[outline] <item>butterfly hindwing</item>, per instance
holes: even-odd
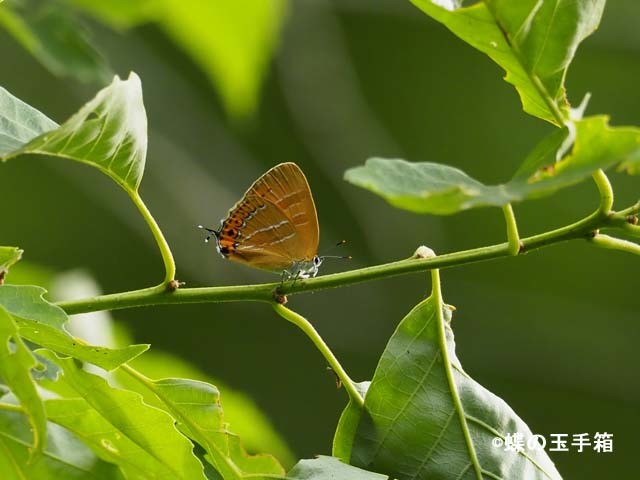
[[[299,250],[304,250],[304,255],[296,260],[304,259],[309,260],[317,254],[319,239],[319,229],[316,209],[308,182],[303,172],[295,163],[287,162],[275,166],[254,182],[245,195],[255,195],[270,201],[288,217],[298,232],[297,242],[305,246]]]

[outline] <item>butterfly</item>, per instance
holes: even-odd
[[[283,277],[296,279],[315,277],[323,260],[317,253],[319,241],[319,228],[316,209],[309,185],[303,171],[294,163],[288,162],[277,165],[266,172],[254,182],[241,199],[230,209],[226,218],[221,220],[220,228],[216,230],[198,225],[209,233],[204,240],[208,242],[211,237],[215,238],[217,250],[224,258],[256,268],[281,273]]]

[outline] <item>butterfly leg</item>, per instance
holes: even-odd
[[[293,282],[291,286],[293,287],[298,279],[301,278],[301,274],[300,270],[298,270],[293,278]]]
[[[280,288],[284,287],[284,283],[292,279],[293,276],[293,281],[293,282],[291,286],[294,286],[298,275],[294,276],[292,275],[290,271],[286,270],[282,271],[281,279]]]

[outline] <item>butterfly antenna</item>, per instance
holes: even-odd
[[[333,251],[337,248],[346,245],[347,241],[345,240],[341,240],[341,241],[337,243],[332,247],[325,251],[324,254],[320,255],[323,258],[346,258],[348,257],[339,256],[335,256],[325,255],[327,254],[325,253],[329,253]],[[350,256],[349,259],[351,258]]]
[[[198,225],[198,229],[202,229],[208,232],[207,236],[205,238],[205,243],[208,243],[211,237],[215,237],[218,238],[220,232],[216,230],[206,227],[202,225]]]
[[[323,259],[331,258],[333,259],[337,259],[352,260],[353,257],[350,255],[343,256],[329,255],[324,255],[320,257]]]

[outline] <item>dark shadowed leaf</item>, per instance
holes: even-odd
[[[512,180],[502,185],[485,185],[458,169],[445,165],[428,162],[413,163],[402,160],[374,158],[368,160],[365,165],[347,170],[345,180],[367,189],[381,196],[394,206],[419,213],[450,214],[463,210],[485,206],[502,206],[510,203],[551,194],[558,190],[575,184],[587,178],[598,169],[605,169],[620,163],[624,165],[635,164],[640,158],[640,129],[632,127],[610,127],[606,116],[594,116],[575,122],[576,136],[570,152],[556,163],[556,154],[561,147],[566,135],[566,130],[558,130],[542,141],[527,158]]]
[[[16,3],[14,7],[6,4],[0,10],[0,23],[22,46],[56,76],[72,76],[83,82],[107,83],[113,75],[102,56],[90,42],[88,33],[80,21],[65,5],[47,3],[35,8],[31,4]]]
[[[99,366],[107,370],[111,370],[141,354],[148,349],[148,345],[132,345],[117,349],[88,345],[73,337],[63,328],[68,319],[66,313],[60,308],[46,301],[43,296],[46,292],[42,287],[32,286],[2,285],[0,289],[0,305],[13,315],[18,326],[20,336],[25,338],[32,342],[55,351]]]
[[[504,401],[484,388],[465,373],[456,357],[453,333],[450,327],[451,309],[433,296],[418,305],[404,318],[391,338],[380,361],[365,400],[365,406],[352,448],[351,463],[362,468],[385,473],[399,479],[425,480],[451,478],[469,480],[481,478],[542,480],[561,479],[560,475],[544,450],[529,448],[520,453],[493,446],[493,439],[497,437],[504,440],[509,434],[522,433],[525,444],[534,438],[528,427]]]
[[[494,0],[480,1],[465,7],[460,6],[462,2],[458,0],[410,0],[421,10],[450,29],[456,35],[475,48],[486,54],[506,71],[505,80],[513,85],[518,90],[525,112],[558,125],[569,119],[569,105],[565,95],[564,81],[567,69],[575,54],[578,45],[598,27],[606,0],[550,0],[542,2],[537,0]]]
[[[342,413],[337,426],[333,441],[332,451],[332,455],[343,462],[348,463],[351,457],[351,451],[353,442],[362,413],[362,408],[350,400],[347,406]],[[364,398],[371,382],[361,382],[354,385]]]
[[[127,0],[111,0],[108,2],[97,2],[93,0],[67,0],[73,5],[87,12],[116,29],[124,29],[133,27],[146,22],[152,21],[157,14],[158,9],[163,7],[166,4],[161,0],[138,0],[134,2]]]
[[[24,154],[42,154],[72,159],[95,167],[108,175],[126,190],[132,192],[137,190],[143,175],[147,148],[147,120],[142,98],[142,90],[139,77],[132,72],[127,80],[123,81],[116,76],[111,85],[102,90],[65,123],[57,127],[43,115],[14,97],[5,90],[0,90],[0,160],[6,160]],[[15,105],[19,106],[17,112],[10,109]]]
[[[44,407],[36,389],[35,383],[31,375],[31,369],[37,366],[37,362],[35,358],[18,334],[18,328],[12,316],[0,305],[0,377],[18,399],[27,416],[32,427],[32,443],[33,453],[40,454],[45,444],[46,434],[46,421]]]
[[[361,469],[344,463],[333,457],[323,456],[319,456],[314,459],[302,460],[287,474],[287,480],[389,480],[388,476],[366,471]]]
[[[487,186],[470,177],[461,170],[445,165],[428,162],[412,163],[397,159],[371,158],[363,166],[350,169],[344,174],[346,180],[381,196],[394,206],[419,213],[448,214],[479,206],[497,206],[509,203],[514,200],[509,193],[491,186]]]

